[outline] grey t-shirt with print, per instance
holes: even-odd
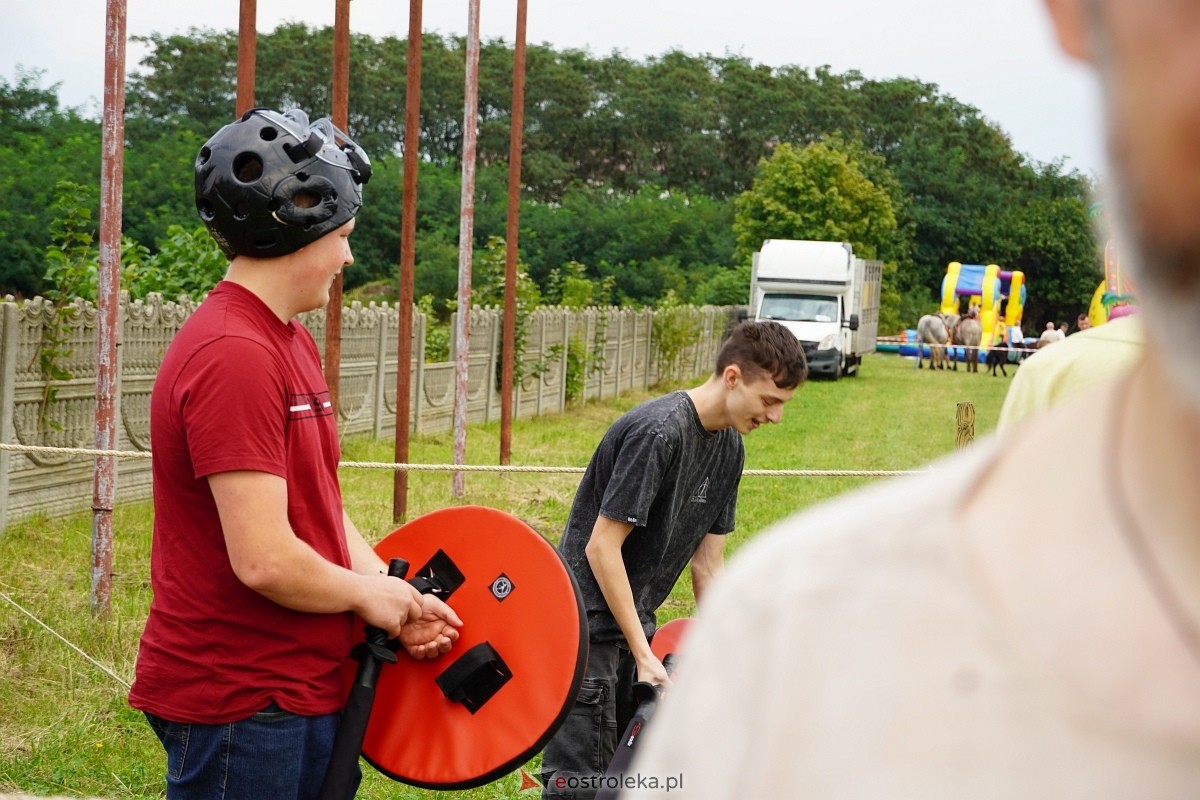
[[[604,435],[583,476],[559,548],[579,583],[588,617],[592,641],[618,641],[624,638],[606,603],[584,552],[598,515],[636,526],[623,545],[622,555],[642,627],[648,637],[656,627],[655,614],[707,533],[726,534],[734,529],[737,490],[744,461],[744,448],[741,436],[733,427],[712,433],[703,427],[693,402],[685,392],[675,392],[637,406],[615,422]]]

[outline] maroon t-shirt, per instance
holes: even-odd
[[[287,479],[288,517],[295,534],[333,564],[350,566],[336,471],[340,450],[329,394],[312,336],[298,322],[283,323],[256,296],[237,284],[221,282],[171,341],[154,385],[151,402],[154,518],[151,576],[154,596],[140,646],[130,701],[133,706],[172,721],[218,723],[246,718],[273,701],[290,712],[307,715],[331,713],[340,707],[340,666],[351,648],[353,614],[314,614],[288,610],[247,587],[234,575],[207,475],[234,470],[262,471]]]

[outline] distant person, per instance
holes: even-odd
[[[195,200],[202,220],[230,262],[225,278],[186,321],[168,347],[151,396],[154,516],[150,579],[154,595],[141,639],[130,705],[143,711],[165,750],[168,800],[316,798],[328,763],[343,697],[342,669],[354,642],[355,614],[399,640],[413,658],[435,657],[451,648],[461,622],[449,607],[394,577],[356,529],[343,508],[337,473],[340,449],[335,419],[315,342],[295,315],[327,305],[332,280],[353,261],[349,241],[371,169],[365,152],[324,118],[311,125],[303,112],[254,109],[218,131],[201,149],[195,167]]]
[[[1077,316],[1076,332],[1079,332],[1090,329],[1092,327],[1090,319],[1086,313],[1082,313]]]
[[[1062,339],[1062,334],[1057,330],[1053,321],[1049,321],[1039,338],[1037,346],[1039,350]]]
[[[1070,322],[1062,322],[1059,326],[1058,333],[1059,331],[1059,339],[1060,341],[1066,338],[1070,333]]]
[[[821,798],[955,800],[1193,798],[1200,790],[1200,346],[1200,167],[1196,131],[1200,113],[1200,6],[1177,0],[1046,0],[1065,51],[1094,65],[1103,85],[1111,177],[1119,204],[1121,237],[1138,286],[1146,342],[1126,375],[1091,386],[1004,436],[982,441],[939,464],[934,474],[880,483],[783,522],[739,552],[700,608],[681,655],[685,668],[649,726],[630,771],[637,778],[683,776],[683,792],[631,788],[622,798]]]
[[[584,679],[574,709],[544,750],[542,768],[546,798],[593,798],[634,709],[632,683],[670,684],[666,670],[647,644],[656,627],[656,612],[689,562],[695,600],[700,604],[709,584],[722,568],[726,535],[734,529],[737,493],[744,461],[743,436],[763,425],[781,421],[784,407],[808,375],[803,351],[794,334],[777,322],[745,322],[734,329],[717,356],[715,371],[702,385],[645,402],[619,418],[604,435],[579,486],[559,548],[581,587],[589,622],[590,649]]]
[[[1007,330],[1006,333],[1008,342],[1011,347],[1025,349],[1025,335],[1023,330],[1019,324]]]
[[[993,346],[1007,346],[1010,342],[1010,331],[1004,319],[998,316],[994,324],[992,342]]]

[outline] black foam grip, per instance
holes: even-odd
[[[471,648],[439,675],[435,680],[448,700],[461,703],[474,715],[512,676],[511,670],[490,643],[483,642]]]

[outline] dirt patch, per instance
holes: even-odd
[[[0,760],[7,761],[30,756],[33,750],[31,736],[26,732],[21,732],[9,727],[0,728]],[[8,796],[0,794],[0,799]]]

